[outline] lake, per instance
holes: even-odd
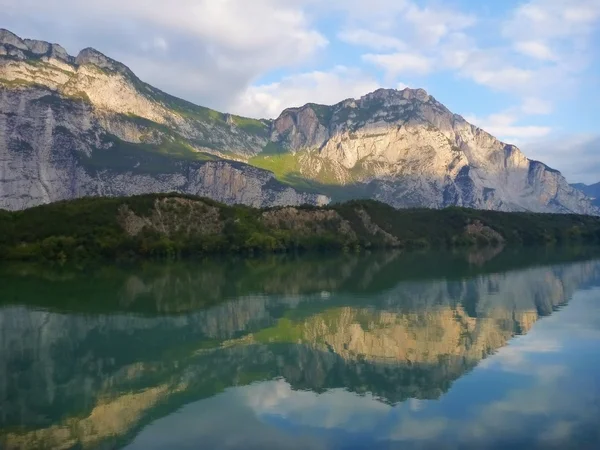
[[[202,262],[146,263],[120,266],[68,267],[16,265],[0,267],[0,448],[203,449],[490,449],[600,449],[600,261],[587,249],[542,249],[441,253],[384,252],[359,255],[316,255],[216,259]]]

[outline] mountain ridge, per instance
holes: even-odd
[[[127,66],[89,47],[73,58],[58,44],[22,39],[7,30],[0,30],[0,161],[0,208],[19,209],[53,201],[91,195],[126,195],[171,191],[204,196],[228,203],[243,203],[253,206],[319,204],[354,198],[373,198],[400,208],[420,206],[439,208],[453,205],[495,210],[600,214],[585,195],[568,185],[558,171],[526,158],[517,147],[501,142],[448,109],[423,89],[380,89],[356,99],[347,99],[330,106],[313,103],[286,109],[275,119],[254,119],[223,113],[174,97],[140,80]]]
[[[571,184],[572,187],[581,191],[587,196],[592,199],[592,203],[596,206],[600,207],[600,182],[588,185],[583,183],[577,183]]]

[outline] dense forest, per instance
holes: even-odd
[[[203,198],[173,194],[153,194],[124,198],[86,198],[55,203],[16,212],[0,211],[0,260],[44,260],[67,261],[97,259],[176,258],[221,253],[266,253],[308,250],[335,250],[356,251],[369,248],[447,248],[477,246],[591,244],[600,242],[600,217],[564,214],[514,213],[466,209],[454,207],[440,210],[422,209],[397,210],[385,204],[370,200],[349,202],[320,208],[310,206],[257,209],[244,206],[228,206]]]

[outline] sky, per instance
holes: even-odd
[[[275,118],[285,108],[312,102],[330,104],[352,97],[359,97],[380,87],[393,88],[423,88],[450,109],[504,141],[519,146],[527,156],[562,171],[570,182],[600,182],[600,0],[186,0],[0,0],[0,25],[24,37],[60,43],[73,55],[90,46],[129,66],[143,80],[170,93],[207,107],[257,118]]]

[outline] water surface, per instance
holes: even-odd
[[[126,267],[58,268],[24,265],[0,267],[0,448],[258,449],[431,448],[600,448],[600,262],[575,249],[559,251],[518,251],[433,254],[376,253],[365,255],[278,257],[247,260],[234,258],[192,263],[148,263]]]

